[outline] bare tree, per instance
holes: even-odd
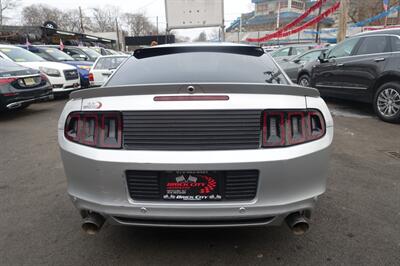
[[[208,35],[208,39],[212,41],[218,41],[220,38],[220,30],[219,28],[217,29],[213,29]]]
[[[348,14],[350,18],[353,22],[358,22],[373,16],[377,14],[378,13],[383,11],[383,7],[382,0],[366,0],[362,1],[356,0],[350,0],[349,3],[349,10]]]
[[[200,33],[198,37],[193,41],[197,42],[203,42],[207,41],[207,36],[205,32],[204,31]]]
[[[63,13],[59,10],[59,9],[45,5],[41,4],[32,4],[34,5],[27,6],[23,8],[22,13],[22,23],[25,25],[36,26],[41,25],[46,21],[52,21],[56,23],[58,25],[60,24],[62,15],[59,15]]]
[[[140,13],[125,13],[123,17],[124,20],[129,30],[130,34],[134,35],[132,36],[148,35],[154,32],[156,32],[156,28],[145,15],[146,14]]]
[[[71,31],[80,32],[82,31],[81,26],[81,19],[79,10],[78,8],[76,9],[72,9],[62,13],[60,28]],[[82,17],[82,22],[84,29],[91,29],[92,27],[92,23],[90,19],[84,15]]]
[[[35,26],[42,25],[46,21],[53,21],[61,29],[69,31],[81,31],[80,22],[80,15],[78,9],[72,9],[63,11],[57,8],[41,4],[34,4],[23,8],[22,13],[22,24],[27,25]],[[91,28],[91,20],[87,17],[83,16],[83,25],[87,28]]]
[[[107,6],[103,8],[94,8],[92,9],[93,17],[93,30],[96,31],[103,32],[112,31],[116,31],[116,22],[115,24],[116,19],[120,17],[120,12],[118,8],[113,6]]]
[[[20,0],[0,0],[0,25],[3,25],[4,15],[3,17],[3,12],[7,10],[12,9],[16,7],[17,7],[20,2]]]

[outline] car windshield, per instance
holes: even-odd
[[[110,49],[106,49],[107,52],[112,55],[118,55],[119,53],[115,51]]]
[[[232,83],[260,83],[283,84],[289,84],[286,79],[269,55],[264,54],[261,56],[252,56],[241,54],[217,52],[188,52],[184,53],[169,54],[139,59],[135,57],[130,57],[109,80],[108,86],[120,85],[143,84],[166,83],[208,82],[211,83],[223,82]]]
[[[80,48],[80,49],[90,56],[92,58],[97,58],[101,56],[101,54],[89,48],[83,47]]]
[[[299,55],[295,57],[292,61],[294,61],[298,60],[307,62],[309,61],[313,61],[317,59],[318,59],[319,55],[321,55],[321,53],[325,50],[316,50],[314,51],[306,52]]]
[[[0,48],[0,52],[4,53],[4,54],[12,60],[16,62],[30,62],[47,61],[37,55],[22,48],[16,47],[2,47],[4,48]]]
[[[276,57],[287,56],[289,55],[290,47],[285,47],[283,48],[282,48],[272,52],[271,55],[272,57]]]
[[[101,48],[99,47],[92,47],[90,48],[101,54]]]
[[[99,58],[94,68],[95,69],[115,69],[128,57],[124,56],[120,56],[122,57],[107,57]]]
[[[42,50],[48,54],[52,57],[58,61],[74,61],[74,58],[73,58],[67,54],[63,52],[58,49],[54,48],[46,48]]]

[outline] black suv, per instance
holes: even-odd
[[[322,96],[328,96],[372,103],[376,113],[382,120],[389,122],[400,122],[400,30],[394,31],[382,30],[355,36],[345,40],[333,48],[328,52],[319,57],[320,64],[315,65],[312,72],[311,82],[311,86],[319,89]]]

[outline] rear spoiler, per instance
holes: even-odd
[[[220,94],[268,94],[285,95],[302,96],[319,97],[320,95],[318,90],[313,88],[303,87],[295,85],[282,85],[276,84],[250,83],[194,83],[190,84],[186,83],[184,84],[155,84],[135,85],[131,85],[111,87],[103,87],[86,89],[72,92],[70,95],[70,99],[83,99],[101,97],[103,97],[137,95],[150,95],[185,94],[193,94],[198,95],[203,93]]]

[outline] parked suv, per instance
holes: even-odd
[[[39,46],[35,45],[35,46],[30,45],[28,49],[25,45],[20,47],[25,48],[39,56],[48,61],[59,62],[67,64],[76,67],[79,73],[80,78],[81,88],[89,87],[90,83],[89,82],[89,71],[93,64],[92,62],[84,61],[78,61],[73,58],[67,54],[60,50],[55,47]]]
[[[311,86],[318,88],[322,96],[328,96],[372,103],[378,117],[387,122],[400,122],[400,116],[400,30],[395,32],[379,31],[374,34],[357,35],[344,41],[319,58],[320,64],[316,64],[312,72]]]

